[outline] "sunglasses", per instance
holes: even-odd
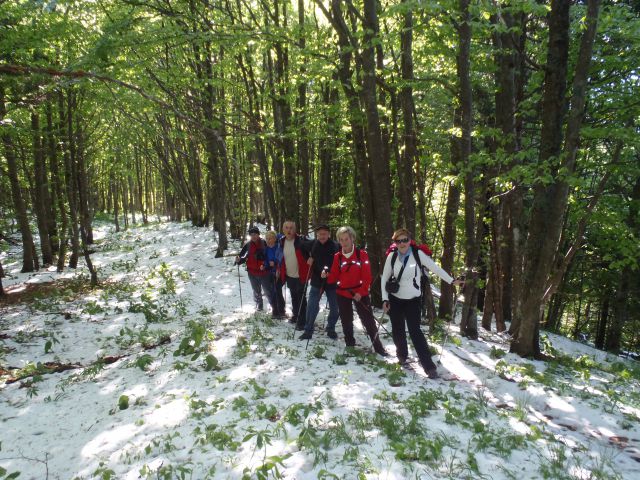
[[[397,239],[394,241],[398,244],[401,244],[408,243],[410,240],[407,238],[403,238],[401,239]]]

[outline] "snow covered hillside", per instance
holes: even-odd
[[[369,342],[356,319],[359,347],[346,352],[338,323],[339,340],[331,340],[318,331],[308,345],[293,335],[292,324],[255,313],[246,271],[233,267],[233,256],[215,259],[213,231],[184,224],[157,223],[115,234],[108,225],[99,232],[94,258],[102,284],[91,290],[86,271],[21,274],[18,253],[1,258],[9,277],[2,280],[10,295],[0,303],[0,480],[19,472],[19,479],[189,479],[269,478],[304,479],[393,479],[434,478],[553,479],[640,478],[640,364],[618,358],[554,335],[544,336],[545,349],[556,359],[547,363],[525,360],[507,353],[508,343],[498,335],[485,333],[480,342],[461,339],[452,325],[439,372],[454,380],[428,380],[421,372],[413,373],[369,352]],[[443,331],[428,339],[439,354]],[[393,352],[392,338],[383,333],[382,342]],[[322,309],[315,326],[320,330],[325,313]],[[238,280],[242,289],[242,310]]]

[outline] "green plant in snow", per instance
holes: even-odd
[[[51,352],[54,344],[59,344],[59,341],[54,332],[47,332],[46,337],[47,335],[48,339],[45,343],[44,349],[44,353],[47,354]]]
[[[245,358],[251,351],[251,345],[248,339],[245,336],[241,335],[236,338],[236,345],[233,352],[234,357],[239,358]]]
[[[266,419],[273,422],[278,420],[280,417],[278,410],[276,406],[270,404],[268,405],[263,402],[261,402],[256,405],[256,413],[258,418],[262,419]]]
[[[265,457],[262,464],[252,471],[247,466],[243,471],[243,480],[249,480],[253,478],[253,476],[259,480],[266,480],[270,478],[279,479],[284,478],[278,467],[284,467],[284,461],[289,458],[292,454],[287,454],[283,455]]]
[[[386,372],[385,375],[390,386],[397,387],[403,385],[406,377],[405,373],[399,365],[395,365],[396,369]]]
[[[262,399],[266,397],[268,392],[266,387],[261,386],[255,379],[249,379],[246,384],[243,388],[243,391],[247,392],[253,390],[252,399]]]
[[[190,413],[193,418],[200,419],[213,415],[223,408],[224,403],[224,399],[215,399],[209,402],[199,399],[195,392],[191,396],[187,396],[186,399],[188,402]]]
[[[310,354],[311,358],[322,359],[326,359],[325,355],[326,349],[321,345],[315,345]]]
[[[204,425],[204,428],[197,426],[193,431],[193,435],[196,437],[195,444],[203,446],[208,446],[210,445],[221,451],[236,451],[239,447],[241,443],[236,440],[236,434],[235,429],[230,426],[222,426],[215,424]]]
[[[491,348],[489,354],[490,358],[495,359],[500,359],[504,357],[508,353],[504,350],[491,345]]]
[[[153,363],[154,359],[150,354],[146,353],[137,357],[134,363],[139,368],[144,371],[146,371],[149,366]]]
[[[336,365],[346,365],[347,363],[347,357],[343,354],[338,353],[334,356],[333,363]]]
[[[519,450],[525,447],[527,441],[525,435],[515,434],[505,429],[493,429],[485,426],[481,427],[476,423],[477,430],[473,435],[471,441],[475,448],[473,450],[478,452],[487,451],[491,451],[507,459],[513,450]]]
[[[93,473],[94,478],[97,478],[101,480],[108,480],[115,479],[116,477],[115,471],[105,466],[104,462],[100,462],[98,467]]]
[[[182,339],[178,347],[174,352],[174,356],[191,356],[190,360],[193,361],[199,358],[202,354],[207,353],[209,346],[209,342],[213,341],[214,337],[212,332],[207,330],[206,326],[200,323],[190,320],[187,324],[185,331],[185,335]]]
[[[193,470],[189,463],[175,466],[171,464],[166,464],[162,463],[157,469],[152,469],[146,464],[139,470],[140,478],[148,480],[184,480],[191,479],[193,474]]]
[[[282,420],[294,426],[298,426],[305,422],[311,413],[318,413],[322,407],[318,402],[312,404],[296,403],[289,405],[282,416]]]
[[[428,390],[423,388],[421,390],[407,398],[402,404],[409,412],[412,417],[416,418],[420,418],[428,416],[430,412],[439,409],[439,403],[447,400],[447,396],[439,389]]]
[[[399,460],[406,461],[413,461],[424,462],[432,465],[436,465],[440,461],[442,457],[445,444],[439,436],[432,438],[428,438],[421,436],[411,436],[401,441],[393,441],[389,443],[395,453],[395,457]]]

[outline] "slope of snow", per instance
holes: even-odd
[[[102,285],[89,290],[85,268],[59,274],[52,270],[22,275],[17,251],[1,258],[8,275],[2,283],[13,294],[34,284],[59,281],[40,298],[18,304],[0,304],[0,374],[0,474],[20,472],[20,479],[69,478],[286,478],[290,479],[369,478],[397,479],[416,478],[640,478],[640,398],[638,365],[555,335],[547,337],[561,357],[561,362],[532,362],[507,353],[507,339],[487,332],[478,342],[461,339],[452,325],[439,372],[458,381],[428,381],[422,372],[408,372],[368,352],[369,342],[357,320],[358,350],[345,352],[343,338],[333,342],[321,330],[326,312],[321,309],[309,348],[288,322],[255,313],[246,271],[233,267],[233,255],[215,260],[213,231],[181,224],[157,223],[115,234],[108,225],[99,230],[94,258]],[[41,370],[45,361],[76,367],[57,374]],[[37,374],[12,383],[6,382],[31,370]],[[391,337],[382,335],[383,343],[393,352]]]

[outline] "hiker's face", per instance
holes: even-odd
[[[342,233],[339,237],[339,242],[344,252],[351,252],[351,251],[353,247],[353,242],[350,235],[347,233]]]
[[[287,238],[287,239],[292,240],[295,236],[295,224],[292,222],[285,222],[283,225],[283,232]]]
[[[275,245],[276,241],[276,237],[272,235],[270,235],[266,237],[267,246],[272,247]]]
[[[326,243],[330,236],[330,234],[327,230],[321,229],[316,232],[316,237],[318,241],[322,244]]]
[[[408,250],[410,246],[410,239],[409,237],[405,235],[401,235],[397,240],[396,238],[396,244],[398,248],[398,250],[401,254],[405,254]]]
[[[256,241],[257,243],[260,238],[260,235],[257,233],[251,233],[250,236],[251,241],[255,243]]]

